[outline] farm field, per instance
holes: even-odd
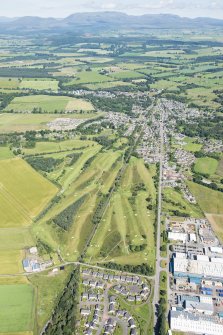
[[[42,210],[57,192],[57,187],[52,184],[44,178],[28,165],[26,162],[19,158],[4,160],[0,161],[0,205],[0,227],[2,228],[17,227],[29,225],[37,214]]]
[[[215,159],[208,157],[204,157],[196,159],[194,168],[195,172],[203,174],[214,175],[216,172],[218,165],[218,161]]]
[[[19,250],[0,250],[0,258],[1,264],[0,273],[1,275],[16,274],[21,273],[23,272],[22,263],[23,252]]]
[[[23,79],[21,82],[19,87],[22,89],[37,90],[46,90],[58,92],[58,81],[56,80],[51,80],[47,79],[43,80],[44,79]]]
[[[34,242],[29,228],[24,228],[21,227],[17,228],[0,228],[0,251],[3,250],[19,250],[23,249],[27,247],[31,247],[32,246]]]
[[[0,285],[0,294],[1,298],[0,303],[0,311],[1,309],[0,318],[0,333],[17,333],[21,332],[25,335],[27,331],[33,331],[34,315],[34,290],[32,286],[27,284],[20,284],[16,285],[12,284],[13,285]]]
[[[30,112],[35,109],[51,113],[49,112],[62,111],[62,112],[69,111],[93,111],[94,109],[91,103],[82,99],[72,98],[64,96],[59,96],[37,95],[29,95],[31,96],[18,97],[14,98],[12,102],[5,108],[5,111],[22,112]]]
[[[8,146],[0,146],[0,160],[2,160],[9,159],[14,157],[13,153],[9,148]]]
[[[195,197],[202,210],[206,213],[211,214],[223,214],[223,209],[222,205],[223,201],[223,193],[217,191],[211,190],[211,189],[201,185],[192,182],[188,182],[188,185],[192,193]]]

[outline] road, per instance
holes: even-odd
[[[154,319],[154,332],[156,335],[157,315],[157,310],[159,302],[159,286],[160,272],[165,269],[160,268],[160,263],[162,259],[160,255],[161,237],[161,220],[162,198],[162,178],[163,172],[164,140],[163,118],[163,113],[161,110],[160,131],[160,159],[159,164],[160,162],[159,173],[158,198],[157,207],[157,231],[156,252],[156,258],[155,279],[154,294],[153,303],[155,316]]]

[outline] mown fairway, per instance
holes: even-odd
[[[0,333],[24,332],[32,330],[33,326],[34,300],[34,291],[31,285],[24,284],[12,285],[0,285]]]
[[[93,261],[106,262],[110,261],[122,264],[140,264],[144,262],[149,263],[149,265],[154,266],[155,255],[154,248],[154,215],[153,206],[155,205],[156,193],[152,177],[154,174],[154,169],[148,170],[144,165],[143,161],[138,159],[132,158],[122,178],[120,186],[114,194],[103,218],[99,225],[98,229],[87,252],[87,256]],[[151,208],[147,209],[148,203],[150,203]]]
[[[24,161],[18,158],[0,161],[0,227],[4,228],[9,227],[17,227],[30,224],[35,216],[45,207],[50,200],[57,192],[57,188],[34,170]]]
[[[7,106],[6,111],[23,112],[31,112],[35,108],[40,109],[45,112],[64,111],[78,111],[82,110],[86,111],[90,111],[94,110],[94,109],[91,103],[86,101],[82,99],[77,99],[64,96],[58,96],[36,95],[29,95],[31,96],[18,97],[14,98],[12,102]]]

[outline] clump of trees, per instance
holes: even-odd
[[[136,273],[149,276],[154,275],[154,268],[150,266],[146,263],[144,263],[137,265],[129,265],[131,264],[122,265],[120,264],[109,262],[102,265],[105,267],[110,269],[119,270],[117,271],[127,272]]]
[[[69,154],[65,157],[68,157],[70,160],[68,164],[66,165],[71,166],[81,157],[82,153],[71,153],[73,154]]]
[[[27,157],[26,160],[33,168],[40,171],[49,172],[53,171],[57,166],[63,162],[63,159],[57,159],[50,157]]]
[[[56,216],[53,218],[53,222],[61,228],[65,230],[66,231],[68,231],[71,226],[72,225],[75,218],[79,209],[84,202],[86,197],[86,195],[83,196],[75,202],[66,208]]]

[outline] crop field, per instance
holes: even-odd
[[[23,254],[22,251],[16,250],[0,250],[0,259],[1,263],[0,274],[5,274],[3,275],[10,274],[14,274],[21,273],[23,272],[22,263],[22,258]]]
[[[45,112],[66,111],[79,111],[83,110],[86,111],[90,111],[95,110],[91,103],[81,99],[72,98],[64,96],[58,96],[36,95],[29,95],[31,96],[18,97],[14,98],[12,102],[5,108],[5,111],[24,112],[30,112],[34,109],[40,109]]]
[[[34,291],[31,285],[25,284],[12,285],[0,285],[0,297],[1,295],[0,304],[0,333],[17,333],[21,332],[32,331],[33,327],[34,315]]]
[[[204,157],[196,159],[194,168],[195,172],[199,173],[204,174],[214,175],[216,172],[218,165],[218,161],[215,159],[208,157]]]
[[[87,255],[92,261],[103,262],[113,261],[122,264],[140,264],[146,261],[153,267],[155,258],[154,247],[153,225],[154,221],[154,214],[153,210],[148,210],[146,199],[149,196],[153,205],[155,201],[155,190],[152,178],[154,171],[148,171],[141,160],[133,158],[122,179],[120,188],[114,194],[103,218],[88,250]],[[131,198],[134,187],[139,187],[137,194],[134,200]],[[140,189],[140,182],[144,189]],[[128,248],[132,246],[131,250]],[[134,250],[138,250],[136,253]]]
[[[50,200],[57,192],[57,187],[52,184],[44,178],[33,169],[24,161],[18,158],[0,161],[0,228],[17,227],[27,225],[29,225],[37,214],[45,207]]]

